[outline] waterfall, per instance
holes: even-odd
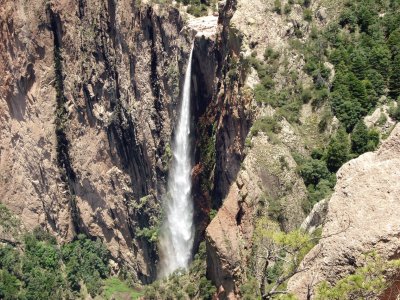
[[[165,208],[165,219],[160,236],[160,277],[166,276],[179,269],[187,269],[191,256],[194,235],[193,220],[193,205],[191,195],[191,171],[192,167],[190,153],[190,97],[191,73],[193,46],[192,46],[188,63],[185,75],[184,84],[180,114],[172,147],[173,159],[168,179],[168,192],[164,200]]]

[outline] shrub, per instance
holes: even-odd
[[[289,13],[290,15],[291,10],[291,6],[288,2],[286,5],[285,3],[284,10],[284,14],[288,15]]]
[[[252,135],[256,135],[259,133],[257,132],[271,133],[276,134],[280,132],[281,128],[281,126],[275,118],[271,117],[263,117],[255,121],[251,129],[251,133]]]
[[[394,106],[390,108],[389,113],[390,117],[397,121],[400,121],[400,101],[398,101],[397,106]]]
[[[304,9],[303,13],[303,17],[305,21],[311,22],[312,20],[312,13],[311,9],[310,9],[306,8],[308,9]]]
[[[325,161],[315,159],[311,159],[304,164],[299,168],[299,172],[304,181],[305,184],[308,185],[312,184],[313,185],[317,185],[321,179],[328,179],[330,175],[330,173],[326,165]]]
[[[304,88],[301,94],[301,98],[303,102],[303,103],[307,103],[311,100],[312,96],[312,94],[311,89],[307,88],[305,90]]]
[[[273,48],[269,47],[267,47],[264,53],[264,56],[265,60],[270,60],[268,59],[274,60],[278,59],[280,57],[280,53],[277,51],[273,50]]]
[[[274,2],[274,6],[273,11],[277,13],[277,14],[281,14],[282,10],[281,12],[281,7],[282,5],[280,0],[275,0]]]

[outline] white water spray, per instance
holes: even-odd
[[[173,160],[168,179],[168,193],[165,199],[165,219],[160,238],[160,277],[166,276],[179,269],[187,269],[191,256],[194,235],[193,220],[193,205],[191,195],[191,170],[192,168],[190,154],[190,97],[191,71],[193,48],[192,46],[185,76],[183,93],[179,121],[175,134],[174,143],[172,148],[173,152]]]

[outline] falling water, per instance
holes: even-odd
[[[191,197],[191,167],[192,169],[190,154],[190,98],[191,70],[193,45],[191,51],[186,71],[182,100],[179,120],[175,135],[173,147],[173,160],[168,179],[168,193],[165,199],[165,220],[160,237],[160,249],[161,253],[160,272],[160,276],[166,276],[179,269],[186,269],[189,263],[192,249],[194,232],[193,225],[193,205]]]

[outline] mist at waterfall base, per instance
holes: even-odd
[[[190,153],[190,93],[193,46],[192,47],[185,75],[182,99],[179,119],[175,133],[174,142],[172,147],[173,159],[168,179],[168,191],[164,198],[165,219],[160,233],[159,246],[160,254],[159,277],[164,277],[179,269],[187,269],[190,262],[194,236],[193,219],[193,204],[191,196],[191,171],[192,167]]]

